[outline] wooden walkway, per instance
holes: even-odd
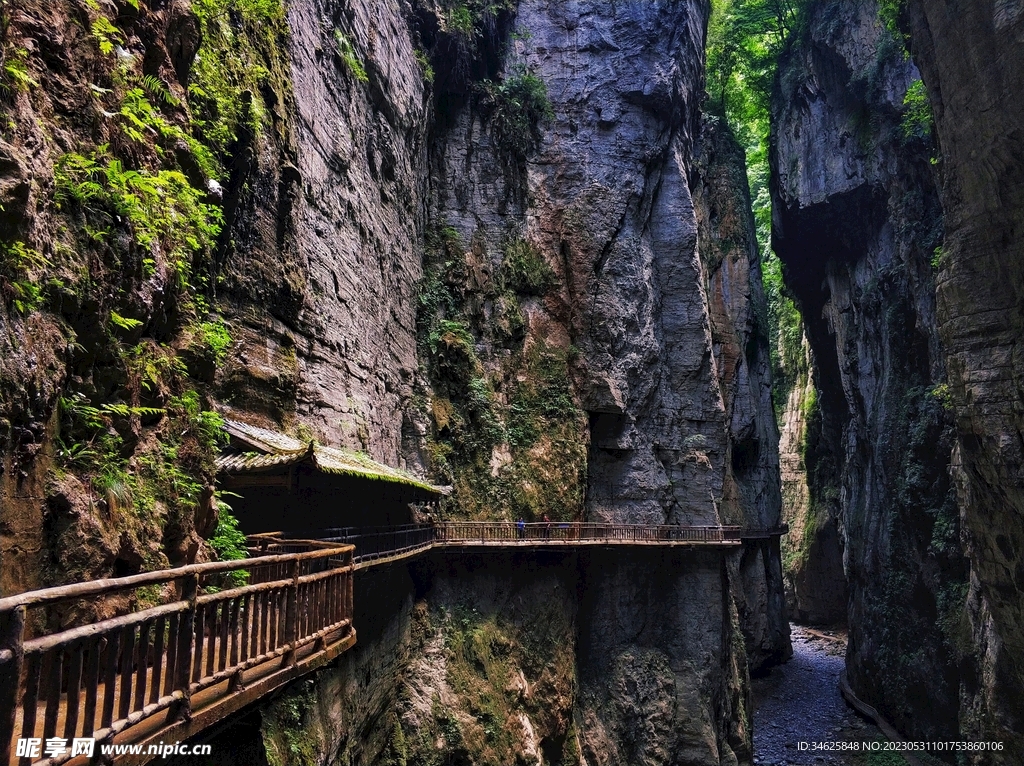
[[[409,525],[397,527],[361,528],[339,528],[324,530],[317,534],[319,539],[339,544],[353,544],[356,549],[354,559],[356,571],[407,559],[435,549],[499,548],[556,549],[597,546],[602,547],[626,546],[635,547],[736,547],[750,541],[775,537],[787,533],[788,527],[756,530],[725,526],[626,525],[574,522],[531,523],[520,525],[513,522],[446,522],[434,525]],[[268,537],[279,537],[281,533],[268,533]]]
[[[449,522],[444,524],[326,530],[315,539],[286,539],[276,532],[249,537],[250,559],[216,562],[41,590],[0,599],[0,763],[79,766],[89,759],[71,755],[74,738],[94,738],[100,744],[141,744],[142,754],[113,757],[119,763],[145,763],[159,756],[146,750],[152,745],[185,740],[290,681],[334,659],[357,642],[353,621],[353,577],[356,570],[398,561],[436,549],[566,549],[585,546],[736,547],[747,541],[784,534],[786,529],[746,530],[736,527],[640,526],[558,522],[520,525],[503,522]],[[141,588],[162,593],[162,603],[86,626],[40,629],[80,602],[136,592]],[[33,757],[16,757],[18,738],[37,740],[40,753]],[[66,741],[65,752],[45,752],[49,741]]]

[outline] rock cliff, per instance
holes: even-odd
[[[1021,598],[1024,540],[1024,415],[1022,411],[1022,307],[1024,303],[1024,203],[1024,165],[1021,161],[1024,107],[1018,95],[1024,82],[1021,42],[1024,38],[1024,13],[1018,3],[945,3],[911,0],[902,20],[934,108],[945,232],[937,283],[937,317],[949,373],[949,388],[956,421],[957,443],[954,461],[957,492],[971,572],[967,611],[975,661],[964,667],[961,698],[961,726],[966,738],[1006,743],[1003,753],[974,759],[979,763],[1016,763],[1024,756],[1024,668],[1021,664],[1024,616]]]
[[[811,350],[805,334],[801,333],[799,346],[789,350],[780,342],[780,355],[793,380],[782,409],[779,446],[784,520],[789,526],[789,532],[782,542],[787,611],[792,619],[804,624],[836,625],[846,623],[848,596],[838,515],[818,490],[812,495],[808,476],[821,476],[816,448],[820,441],[821,418],[817,405],[817,391],[814,380]]]
[[[774,527],[779,521],[778,433],[772,416],[764,301],[741,153],[723,125],[700,118],[706,3],[297,1],[286,5],[230,0],[104,5],[70,0],[58,5],[24,2],[5,33],[5,58],[22,77],[3,91],[17,130],[3,146],[3,213],[11,225],[3,266],[3,592],[37,586],[48,571],[89,578],[203,558],[217,516],[211,493],[214,407],[235,417],[317,436],[432,475],[455,489],[443,513],[459,516]],[[747,673],[788,655],[778,544],[764,540],[735,553],[694,552],[452,562],[436,559],[380,578],[391,614],[368,610],[355,652],[264,711],[263,735],[269,760],[433,763],[439,754],[461,763],[742,763],[751,760]],[[150,210],[162,229],[150,230],[122,191],[158,178]],[[61,67],[87,48],[83,70]],[[169,472],[180,455],[191,481]]]
[[[772,244],[784,263],[786,283],[799,300],[813,357],[813,373],[818,393],[808,419],[804,453],[812,510],[829,516],[841,531],[843,563],[850,590],[847,670],[854,689],[909,735],[921,739],[947,738],[957,731],[960,689],[958,667],[965,652],[962,633],[967,569],[960,550],[957,506],[948,475],[953,445],[952,419],[936,320],[934,254],[942,241],[942,216],[930,158],[934,150],[927,115],[913,109],[920,84],[917,69],[903,54],[901,41],[880,22],[875,3],[855,1],[812,4],[805,33],[795,39],[781,62],[773,106],[772,145],[774,219]],[[840,547],[820,538],[806,550],[806,569],[835,570],[835,561],[815,560],[836,555]]]

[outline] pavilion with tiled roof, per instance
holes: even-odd
[[[354,450],[325,446],[314,440],[302,440],[285,434],[233,420],[224,423],[230,441],[217,460],[219,486],[233,494],[226,498],[238,517],[242,527],[248,533],[283,530],[312,531],[320,528],[404,523],[411,519],[409,504],[430,502],[444,494],[444,489],[433,485],[405,470],[386,465]]]

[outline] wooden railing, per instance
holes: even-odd
[[[430,549],[436,542],[436,526],[427,524],[411,524],[395,526],[329,528],[323,531],[317,536],[333,544],[351,544],[355,546],[354,561],[358,564],[366,564],[400,555]]]
[[[354,561],[359,569],[413,556],[434,548],[483,546],[512,547],[520,546],[611,545],[704,545],[735,546],[744,541],[763,539],[784,534],[789,530],[784,526],[757,530],[731,526],[633,525],[572,522],[542,522],[536,523],[447,521],[433,524],[406,525],[391,527],[353,527],[324,529],[308,535],[332,544],[346,543],[355,545]],[[268,537],[280,538],[283,533],[270,533]]]
[[[199,694],[206,719],[215,720],[218,700],[238,694],[252,675],[264,678],[295,663],[297,656],[355,636],[352,628],[353,546],[287,541],[292,552],[272,553],[239,561],[214,562],[149,573],[46,589],[0,599],[0,764],[12,762],[12,744],[16,738],[61,739],[92,738],[104,743],[144,721],[162,714],[165,728],[194,716],[193,701]],[[46,616],[32,611],[154,587],[171,594],[168,602],[92,624],[26,638],[26,625],[45,624]],[[70,759],[69,751],[51,758],[28,760],[55,765]]]
[[[240,561],[216,562],[47,589],[0,599],[0,764],[12,762],[14,739],[93,738],[100,742],[150,742],[158,735],[185,738],[336,655],[356,642],[353,621],[353,570],[439,548],[475,546],[673,545],[733,545],[786,533],[786,528],[755,530],[721,526],[627,525],[573,522],[451,522],[433,524],[323,530],[313,539],[294,539],[272,532],[247,538],[251,557]],[[46,610],[145,588],[164,590],[164,603],[88,625],[47,632],[37,628],[51,618]],[[30,762],[55,766],[70,759],[70,752]]]
[[[717,543],[739,542],[741,527],[703,526],[611,524],[579,522],[542,522],[538,523],[449,521],[435,526],[435,539],[438,544],[461,544],[504,542],[511,544],[520,543],[568,542],[608,544],[621,543]]]

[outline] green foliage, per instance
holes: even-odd
[[[476,37],[480,35],[484,28],[492,24],[499,13],[504,12],[514,11],[516,6],[516,0],[443,0],[442,4],[444,9],[443,18],[448,32],[462,39],[469,47],[473,47]]]
[[[895,38],[899,40],[905,39],[899,25],[899,18],[903,10],[905,0],[878,0],[878,16],[883,25],[890,33]]]
[[[792,388],[807,372],[801,347],[802,321],[798,308],[785,289],[780,261],[770,250],[772,210],[769,183],[768,146],[771,92],[781,56],[791,39],[806,26],[807,0],[713,0],[707,45],[707,85],[710,110],[724,115],[746,154],[749,186],[762,264],[762,274],[768,309],[768,334],[774,375],[773,398],[776,414],[780,415]]]
[[[0,242],[0,293],[19,314],[27,315],[41,306],[43,298],[42,290],[33,274],[50,265],[48,260],[36,250],[20,240],[10,242]]]
[[[200,380],[190,378],[185,359],[192,361],[196,345],[213,364],[224,362],[232,341],[225,322],[210,311],[212,258],[222,227],[222,211],[210,193],[239,142],[262,129],[266,98],[282,104],[287,95],[287,67],[283,62],[287,27],[281,0],[192,0],[190,7],[201,25],[200,49],[188,73],[187,106],[176,86],[143,71],[144,56],[120,53],[135,25],[134,14],[116,16],[97,0],[84,0],[83,35],[100,52],[90,57],[87,103],[81,116],[109,143],[70,145],[43,132],[49,155],[56,157],[51,214],[40,254],[27,243],[0,236],[0,298],[21,314],[46,308],[67,337],[67,369],[56,418],[55,475],[72,471],[98,503],[106,502],[113,532],[157,542],[140,546],[145,566],[167,566],[158,543],[191,533],[196,506],[208,503],[223,426],[220,416],[209,410]],[[37,86],[31,73],[46,70],[12,40],[5,41],[0,64],[0,88],[10,93]],[[231,557],[239,553],[239,529],[229,513],[223,513],[211,543],[221,556]],[[139,7],[138,0],[125,0],[120,7]]]
[[[124,44],[124,38],[122,32],[105,16],[100,13],[91,23],[91,32],[101,52],[105,55],[109,55],[113,54],[115,46]]]
[[[246,545],[246,535],[241,531],[237,518],[233,515],[231,506],[220,500],[217,504],[218,514],[218,522],[215,532],[208,540],[210,546],[216,551],[219,560],[242,560],[248,557]],[[248,573],[243,570],[237,570],[229,573],[230,587],[239,587],[245,585],[248,579]]]
[[[0,92],[9,93],[27,92],[31,88],[40,86],[38,81],[33,78],[28,67],[28,50],[22,46],[17,48],[3,48],[3,56],[2,71],[0,71]]]
[[[336,29],[334,33],[339,56],[344,67],[356,80],[362,83],[368,82],[368,75],[364,66],[357,54],[352,42],[347,35],[340,30]]]
[[[310,716],[316,700],[314,692],[315,687],[313,681],[307,680],[288,689],[284,696],[275,701],[264,713],[264,742],[266,746],[267,760],[271,766],[313,766],[319,762],[317,758],[317,744],[312,734],[308,729]]]
[[[511,72],[501,82],[485,81],[479,85],[485,101],[491,110],[490,121],[492,135],[499,148],[515,160],[522,160],[535,149],[540,139],[539,124],[543,121],[552,119],[554,115],[544,82],[540,77],[524,68],[518,68]]]
[[[55,200],[59,208],[75,205],[101,233],[118,224],[127,226],[135,245],[146,253],[161,254],[177,278],[179,288],[189,288],[193,257],[210,249],[220,231],[222,220],[220,208],[205,202],[205,194],[193,187],[181,172],[173,170],[132,170],[125,167],[122,161],[111,156],[107,146],[100,146],[92,155],[67,154],[59,159],[54,170]]]
[[[454,32],[468,37],[474,34],[475,28],[475,22],[473,13],[467,5],[463,3],[459,3],[449,9],[447,16],[448,25],[450,30]]]
[[[429,83],[434,82],[435,73],[429,57],[427,53],[418,48],[414,50],[415,58],[422,71],[424,80]]]
[[[433,470],[439,481],[456,486],[446,510],[462,517],[493,518],[496,511],[504,518],[549,516],[558,519],[578,518],[582,505],[586,460],[586,417],[573,397],[569,365],[573,351],[548,346],[541,338],[525,346],[525,324],[518,295],[540,295],[555,286],[555,274],[535,248],[519,236],[507,237],[502,264],[493,278],[480,283],[470,279],[471,263],[480,258],[479,247],[467,248],[454,228],[444,225],[428,230],[424,276],[419,289],[417,322],[434,398],[423,406],[432,415],[434,424],[428,445]]]
[[[949,387],[947,383],[939,383],[929,389],[928,393],[938,401],[944,410],[952,412],[953,408],[952,395]]]
[[[197,391],[187,390],[180,395],[170,397],[166,408],[132,406],[122,403],[93,404],[79,392],[62,397],[60,401],[61,422],[57,454],[64,465],[86,475],[97,492],[122,508],[133,508],[138,515],[152,514],[156,499],[174,506],[195,506],[214,473],[214,455],[223,438],[223,420],[217,413],[203,409]],[[133,431],[132,422],[141,418],[156,418],[163,421],[162,439],[144,449],[132,451],[127,439]]]
[[[268,90],[281,90],[286,79],[283,53],[287,27],[282,0],[193,0],[191,7],[201,23],[202,43],[191,69],[188,92],[197,137],[223,162],[230,154],[241,133],[246,132],[256,135],[260,132],[266,113],[261,94]]]
[[[110,322],[117,327],[130,332],[140,327],[144,324],[141,320],[123,317],[115,311],[111,311],[110,316]]]
[[[477,369],[479,365],[473,346],[473,337],[469,328],[464,322],[446,319],[439,322],[429,335],[428,344],[434,363],[441,372],[458,377],[466,377]]]
[[[803,346],[803,324],[801,315],[795,303],[789,294],[784,283],[781,263],[778,257],[768,248],[762,259],[762,278],[768,312],[768,334],[773,373],[773,404],[777,420],[781,421],[782,414],[793,387],[805,379],[809,372]],[[770,217],[770,204],[767,209]]]
[[[528,295],[542,295],[555,286],[557,282],[555,273],[535,247],[525,240],[516,238],[506,244],[501,274],[505,287],[517,293]]]
[[[176,101],[159,79],[148,75],[140,80],[138,85],[130,88],[125,92],[118,111],[121,129],[127,138],[141,145],[155,148],[158,155],[163,155],[165,150],[161,145],[173,148],[184,143],[207,178],[218,178],[221,174],[221,168],[211,152],[188,132],[179,126],[168,121],[148,99],[147,92],[155,95],[160,102],[175,106]]]
[[[206,350],[208,356],[218,365],[222,364],[225,360],[229,349],[233,341],[227,326],[222,317],[216,316],[213,320],[198,324],[195,339],[198,344]]]
[[[932,135],[933,125],[933,118],[931,106],[923,81],[917,78],[909,87],[904,97],[903,104],[904,110],[901,122],[902,133],[905,139],[927,139]]]
[[[573,685],[572,626],[559,599],[538,598],[537,581],[526,585],[518,582],[512,591],[500,585],[490,601],[451,600],[416,612],[412,640],[419,643],[439,635],[443,638],[445,682],[454,693],[451,704],[445,705],[435,696],[429,717],[403,736],[408,766],[450,766],[454,764],[521,764],[521,734],[517,719],[524,713],[534,720],[544,719],[552,704],[560,704],[571,696]],[[567,730],[555,731],[545,740],[575,739],[571,723]],[[545,758],[545,763],[577,763],[564,757]],[[531,693],[523,694],[524,683]]]

